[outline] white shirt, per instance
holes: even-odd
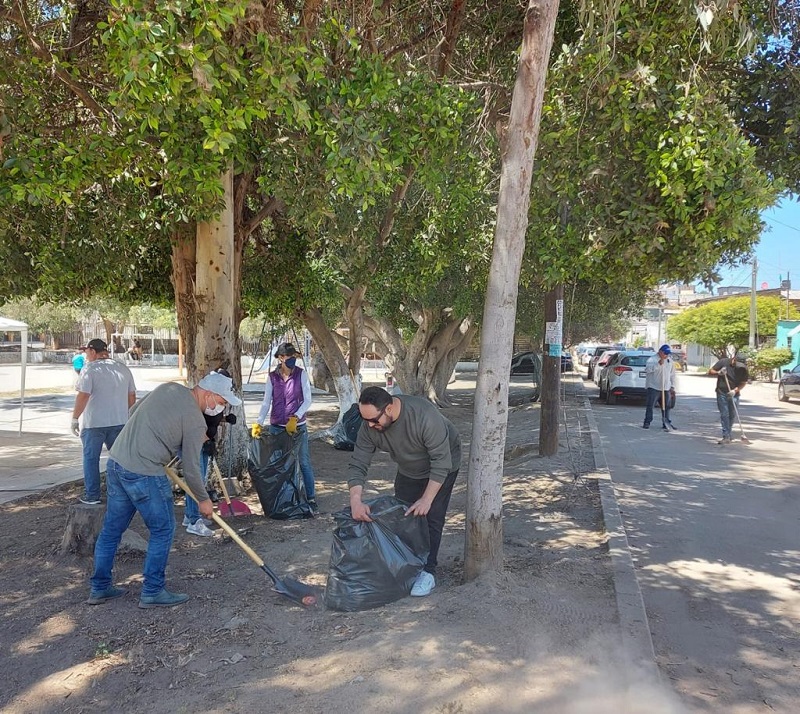
[[[675,379],[676,371],[675,365],[668,356],[662,364],[659,363],[660,358],[657,354],[648,359],[645,367],[646,377],[646,388],[651,389],[668,391],[675,388],[676,383]]]

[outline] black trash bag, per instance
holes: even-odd
[[[299,471],[299,465],[293,449],[294,443],[292,436],[283,431],[274,435],[265,431],[259,439],[251,439],[248,454],[248,470],[265,515],[276,520],[311,518],[313,514],[307,499]]]
[[[345,413],[340,423],[337,428],[336,436],[334,438],[334,448],[340,450],[354,451],[357,435],[363,421],[360,414],[358,403],[354,403]]]
[[[370,506],[372,523],[352,520],[350,508],[334,514],[337,526],[334,531],[326,590],[324,599],[327,607],[336,610],[350,612],[380,607],[409,595],[416,578],[426,563],[430,547],[427,518],[404,515],[408,505],[391,496],[383,496],[365,502]]]

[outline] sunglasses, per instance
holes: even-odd
[[[372,424],[379,424],[381,419],[384,414],[386,409],[390,405],[386,404],[382,409],[380,409],[377,416],[373,418],[366,418],[362,416],[363,421]]]

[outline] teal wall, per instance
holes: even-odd
[[[776,343],[776,347],[790,347],[793,354],[792,362],[782,367],[781,371],[794,368],[800,361],[800,331],[791,337],[789,337],[789,333],[800,325],[800,321],[794,320],[779,320],[777,324]]]

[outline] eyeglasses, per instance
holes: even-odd
[[[362,416],[362,419],[366,422],[372,424],[379,424],[381,419],[385,412],[385,411],[390,404],[386,404],[382,409],[380,409],[377,416],[373,418],[367,418]]]

